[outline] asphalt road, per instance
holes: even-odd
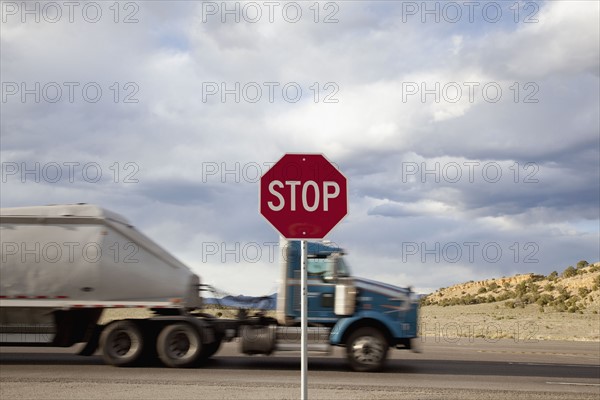
[[[309,359],[309,397],[327,399],[559,399],[600,399],[600,342],[530,342],[503,340],[491,342],[480,339],[464,339],[454,342],[426,338],[423,342],[423,354],[393,350],[386,371],[379,373],[357,373],[349,371],[340,348],[329,356],[316,353]],[[272,357],[239,355],[236,342],[224,346],[211,362],[203,368],[184,370],[159,367],[141,368],[117,368],[104,365],[101,356],[83,357],[73,354],[74,349],[26,348],[0,348],[0,399],[74,399],[93,398],[134,399],[160,398],[181,399],[193,398],[212,399],[266,399],[299,398],[299,353],[280,353]]]

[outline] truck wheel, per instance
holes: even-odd
[[[369,372],[381,370],[385,362],[389,346],[382,333],[377,329],[370,327],[364,327],[358,329],[350,335],[346,343],[347,357],[351,366],[354,371],[363,372]]]
[[[198,329],[186,323],[177,323],[165,327],[158,336],[157,343],[157,349],[160,360],[167,366],[181,368],[191,367],[197,365],[201,358],[203,347]]]
[[[104,360],[109,364],[122,367],[134,365],[140,360],[144,349],[144,339],[141,332],[134,322],[127,321],[118,321],[110,324],[104,329],[100,337],[100,343]]]

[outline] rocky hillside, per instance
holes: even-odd
[[[422,305],[437,305],[441,306],[464,305],[486,303],[501,303],[508,308],[524,307],[529,304],[537,304],[540,312],[551,311],[578,313],[592,313],[597,314],[600,309],[600,262],[589,264],[585,261],[580,261],[575,267],[570,266],[560,273],[555,271],[547,276],[530,273],[511,277],[495,278],[476,282],[472,281],[440,289],[422,299]]]

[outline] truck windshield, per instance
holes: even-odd
[[[333,256],[335,257],[307,259],[307,271],[309,276],[317,276],[322,278],[327,277],[332,277],[336,276],[341,277],[346,277],[350,276],[350,272],[342,257],[338,256]]]
[[[317,258],[313,259],[307,259],[307,269],[308,275],[318,276],[322,276],[329,272],[329,273],[333,273],[333,269],[331,264],[327,258]]]

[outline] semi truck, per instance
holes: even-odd
[[[143,365],[158,360],[168,367],[190,367],[200,365],[216,353],[222,342],[237,341],[241,353],[251,355],[300,350],[300,242],[280,240],[280,279],[275,313],[239,309],[236,318],[220,318],[208,312],[203,300],[208,288],[193,271],[138,230],[124,217],[95,205],[75,204],[0,209],[1,262],[0,267],[0,341],[2,345],[68,347],[80,344],[80,355],[93,355],[98,349],[107,363],[116,366]],[[345,347],[350,367],[357,371],[377,371],[383,368],[390,348],[416,350],[418,307],[418,300],[412,290],[352,276],[341,248],[328,242],[309,242],[307,267],[308,323],[308,352],[329,352],[333,346]],[[113,308],[144,308],[152,312],[149,318],[127,318],[99,324],[102,311]]]

